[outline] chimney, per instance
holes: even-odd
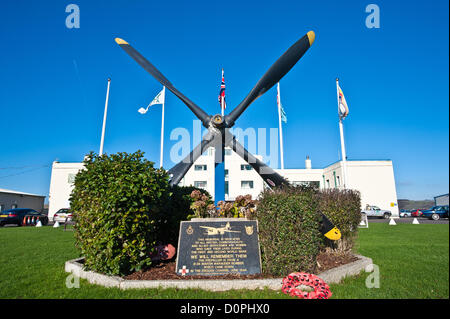
[[[311,169],[311,161],[309,157],[310,156],[307,156],[305,162],[305,168],[307,169]]]

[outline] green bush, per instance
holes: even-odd
[[[316,272],[316,258],[321,248],[325,246],[342,249],[348,251],[352,248],[360,220],[360,193],[352,190],[320,190],[316,188],[304,186],[279,188],[272,191],[265,191],[260,197],[256,213],[259,225],[259,236],[261,249],[263,272],[274,275],[285,276],[291,272],[303,271],[308,272]],[[328,241],[319,231],[322,212],[341,230],[342,238],[336,242]]]
[[[179,229],[180,221],[189,220],[193,217],[195,217],[195,212],[192,208],[192,204],[197,200],[191,197],[191,193],[195,191],[205,195],[209,198],[211,198],[208,191],[191,186],[178,186],[174,185],[171,190],[171,194],[169,206],[167,212],[159,222],[159,227],[161,235],[161,242],[166,243],[170,243],[176,247],[178,243]]]
[[[298,187],[276,189],[272,191],[266,191],[261,194],[256,212],[259,228],[259,238],[260,242],[263,272],[274,275],[283,276],[296,271],[314,272],[316,268],[316,258],[318,254],[322,235],[319,231],[320,219],[318,212],[318,191],[309,187],[300,186]]]
[[[155,169],[152,162],[144,159],[141,150],[131,154],[121,153],[100,156],[90,153],[84,161],[85,168],[78,173],[75,178],[74,189],[71,195],[71,207],[74,212],[76,245],[85,259],[85,266],[89,269],[111,275],[123,275],[146,268],[152,264],[150,256],[156,243],[167,234],[163,234],[165,228],[160,226],[167,223],[167,213],[170,209],[170,188],[166,171],[162,169]]]
[[[335,243],[324,238],[324,244],[328,246],[345,250],[350,250],[353,246],[357,233],[358,228],[361,218],[361,203],[359,191],[349,190],[328,189],[320,191],[319,211],[326,215],[341,232],[342,236],[340,240]]]

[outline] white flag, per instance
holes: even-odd
[[[338,109],[340,118],[343,119],[348,115],[349,111],[347,103],[343,93],[339,85],[338,86],[338,92],[339,102]]]
[[[162,91],[160,91],[147,107],[146,109],[142,108],[141,108],[137,111],[142,114],[145,114],[148,110],[149,107],[156,104],[164,104],[165,100],[165,87],[163,87]]]

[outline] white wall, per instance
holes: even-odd
[[[201,155],[188,171],[178,185],[183,186],[194,186],[196,181],[206,181],[207,183],[205,190],[207,190],[213,197],[214,193],[214,156],[211,148],[204,152],[205,153]],[[207,165],[207,171],[195,171],[195,165]]]
[[[69,208],[70,204],[69,200],[73,185],[70,180],[83,168],[83,163],[65,163],[53,162],[52,169],[50,185],[49,196],[49,210],[48,215],[50,219],[57,211],[62,208]]]
[[[361,194],[361,208],[364,208],[367,204],[374,205],[386,210],[390,210],[393,216],[398,216],[399,214],[394,174],[392,161],[388,160],[376,160],[372,161],[346,161],[347,165],[347,188],[358,190]],[[334,177],[334,173],[336,173],[336,180],[341,180],[341,186],[337,186],[342,188],[342,162],[340,161],[329,166],[324,169],[325,180],[329,180],[331,188],[335,186]]]

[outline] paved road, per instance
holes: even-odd
[[[449,224],[449,219],[447,218],[438,220],[438,221],[431,220],[426,218],[419,217],[417,218],[420,224]],[[414,217],[407,217],[405,218],[396,218],[395,221],[397,224],[401,223],[412,224]],[[390,219],[372,218],[368,218],[369,223],[389,223]]]

